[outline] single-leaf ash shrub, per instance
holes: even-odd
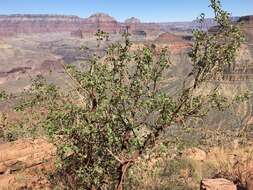
[[[219,95],[219,85],[212,89],[206,94],[196,93],[206,81],[221,76],[224,68],[233,64],[237,51],[242,43],[242,35],[238,28],[230,23],[229,14],[222,10],[218,0],[211,0],[211,6],[215,14],[215,20],[219,26],[218,30],[215,34],[200,30],[193,30],[194,42],[190,55],[192,66],[192,70],[186,78],[180,91],[172,95],[161,90],[160,85],[171,66],[169,56],[166,50],[158,52],[153,48],[146,47],[135,52],[131,51],[131,43],[126,33],[124,43],[116,43],[109,46],[105,57],[94,56],[90,61],[89,70],[83,71],[71,66],[66,67],[66,71],[73,86],[71,91],[63,93],[59,91],[55,87],[36,81],[34,88],[35,100],[31,101],[30,105],[43,107],[48,109],[46,119],[39,124],[48,128],[48,133],[58,148],[57,171],[55,179],[60,180],[59,184],[72,189],[124,189],[124,178],[129,168],[144,156],[146,152],[156,145],[164,131],[173,125],[179,125],[191,117],[203,117],[211,109],[224,109],[231,101]],[[99,42],[108,36],[100,30],[96,35]]]

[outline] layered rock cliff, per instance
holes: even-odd
[[[15,15],[0,15],[0,37],[13,36],[19,34],[44,33],[57,32],[55,33],[64,32],[68,32],[74,35],[80,36],[80,34],[93,34],[99,29],[103,30],[112,34],[118,33],[124,30],[129,29],[130,32],[133,31],[136,33],[136,31],[145,31],[147,35],[156,36],[163,32],[174,30],[175,31],[189,31],[196,26],[196,21],[188,22],[179,22],[157,23],[143,23],[138,19],[134,17],[127,19],[125,22],[121,23],[112,17],[107,14],[102,13],[94,14],[87,18],[82,18],[75,16],[53,15],[31,15],[27,14],[23,15],[19,14]],[[213,26],[215,22],[208,22],[207,27]]]
[[[76,16],[51,15],[11,15],[7,16],[3,15],[1,16],[0,17],[0,36],[11,36],[24,33],[25,34],[39,33],[60,32],[69,32],[79,28],[82,19]]]
[[[232,81],[239,80],[253,80],[253,16],[243,16],[245,17],[241,17],[237,22],[234,23],[236,24],[240,27],[243,32],[245,38],[245,42],[242,46],[237,58],[236,64],[231,68],[225,70],[224,80],[228,80]]]
[[[172,33],[167,32],[160,35],[154,40],[154,44],[159,47],[162,48],[166,47],[173,53],[180,53],[189,50],[191,47],[191,43],[183,38],[183,37],[172,34]]]
[[[120,26],[118,22],[112,17],[107,14],[102,13],[98,13],[90,16],[89,18],[82,20],[80,27],[81,30],[85,33],[94,33],[99,29],[112,34],[117,34],[115,33],[119,32]]]
[[[250,43],[248,44],[253,44],[253,15],[249,16],[245,16],[240,18],[238,22],[242,24],[242,30],[244,31],[246,39],[246,42]]]

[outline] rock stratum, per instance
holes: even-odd
[[[241,52],[240,50],[235,66],[231,68],[226,69],[224,77],[225,80],[235,81],[246,80],[252,80],[253,78],[253,16],[244,16],[239,19],[235,24],[238,25],[241,29],[243,33],[245,38],[245,42],[241,48]],[[217,30],[216,26],[214,28],[210,30],[213,31]]]
[[[54,170],[54,160],[56,149],[54,146],[43,139],[20,139],[20,140],[3,144],[0,144],[0,189],[48,189],[47,184],[47,179],[42,173],[46,171],[48,172]],[[22,178],[19,177],[22,176]]]
[[[4,37],[9,36],[13,36],[19,34],[45,33],[54,32],[62,32],[71,31],[77,29],[81,22],[80,18],[76,16],[51,15],[4,15],[0,16],[0,36]]]
[[[242,24],[242,30],[244,31],[246,39],[246,43],[247,42],[252,45],[253,43],[253,15],[249,16],[245,16],[240,18],[238,22]]]
[[[53,15],[39,15],[27,14],[21,15],[22,14],[11,15],[0,15],[0,37],[5,37],[14,36],[20,34],[44,33],[59,32],[71,32],[75,35],[75,31],[81,31],[84,34],[93,34],[99,29],[113,34],[121,32],[127,29],[130,31],[144,31],[149,34],[152,35],[156,34],[160,32],[165,32],[170,30],[177,31],[190,31],[198,25],[197,21],[187,22],[179,22],[157,23],[143,23],[137,18],[133,17],[128,19],[124,22],[120,22],[115,19],[107,14],[101,13],[96,13],[87,18],[81,18],[77,16]],[[206,25],[208,28],[215,25],[215,22],[208,20]],[[80,32],[78,33],[79,37]]]
[[[155,45],[161,48],[167,47],[171,53],[177,53],[186,52],[191,49],[191,45],[190,41],[186,40],[181,36],[176,35],[172,33],[166,32],[161,34],[154,40]]]

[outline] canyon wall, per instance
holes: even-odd
[[[82,19],[76,16],[72,16],[50,15],[8,15],[10,16],[1,15],[0,18],[0,36],[13,36],[19,34],[45,33],[54,32],[66,32],[78,29]]]
[[[224,80],[234,81],[247,80],[253,80],[253,16],[243,16],[245,17],[241,17],[237,22],[234,23],[236,24],[240,27],[243,33],[245,38],[245,42],[242,46],[237,58],[236,62],[234,66],[226,69],[225,72],[224,76]],[[214,27],[211,31],[215,31]]]
[[[138,19],[133,17],[128,19],[124,22],[119,22],[115,19],[107,14],[102,13],[94,14],[87,18],[82,18],[75,16],[53,15],[31,15],[27,14],[21,15],[22,14],[10,15],[0,15],[0,37],[12,36],[20,34],[44,33],[59,32],[72,32],[73,35],[78,34],[80,37],[80,30],[84,35],[93,34],[99,29],[107,32],[112,34],[119,33],[127,29],[129,29],[130,32],[139,33],[139,31],[145,31],[147,35],[158,35],[163,32],[172,31],[190,31],[197,26],[196,21],[188,22],[179,22],[157,23],[143,23]],[[216,23],[208,21],[206,24],[208,28],[212,26]]]

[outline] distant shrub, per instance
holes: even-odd
[[[0,102],[5,100],[8,99],[9,96],[6,91],[2,90],[0,90]]]

